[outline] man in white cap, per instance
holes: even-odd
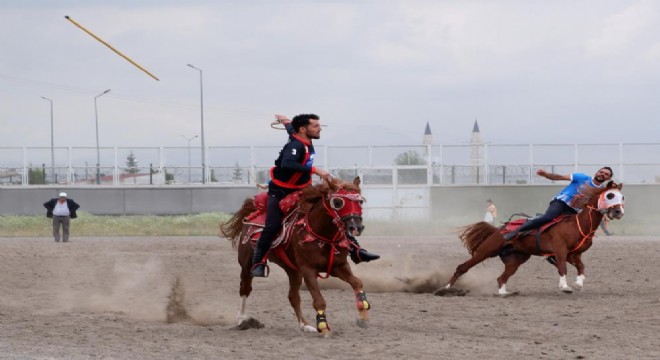
[[[68,198],[66,192],[60,192],[58,198],[54,198],[43,204],[47,211],[47,217],[53,219],[53,235],[55,242],[60,242],[60,233],[59,229],[61,224],[62,230],[62,242],[69,242],[69,230],[70,220],[77,217],[76,211],[80,206],[74,201]]]

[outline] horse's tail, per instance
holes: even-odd
[[[219,225],[220,237],[224,236],[229,240],[233,242],[234,246],[236,245],[236,239],[238,239],[242,232],[243,228],[243,221],[248,215],[257,210],[257,209],[252,198],[247,198],[238,212],[234,213],[230,219],[223,223],[221,222]]]
[[[474,254],[481,243],[492,234],[498,230],[497,228],[486,222],[482,221],[463,227],[462,231],[459,237],[472,256]]]

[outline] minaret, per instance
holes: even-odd
[[[429,123],[427,122],[423,137],[423,145],[432,145],[433,141],[432,135]]]
[[[473,129],[470,141],[471,149],[471,161],[472,165],[480,166],[484,164],[483,151],[483,143],[480,137],[480,132],[478,124],[476,117],[473,128]]]

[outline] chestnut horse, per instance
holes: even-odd
[[[285,216],[284,237],[281,244],[271,248],[269,260],[283,268],[289,279],[289,287],[288,298],[297,318],[299,328],[304,332],[319,332],[325,335],[331,334],[325,312],[326,303],[320,291],[317,279],[323,271],[328,276],[337,277],[350,284],[355,293],[358,313],[357,325],[364,328],[368,327],[368,312],[370,305],[363,290],[363,283],[358,277],[354,276],[347,260],[349,249],[349,243],[346,235],[359,236],[364,228],[362,224],[362,205],[363,201],[359,185],[361,180],[356,177],[352,183],[345,183],[335,179],[303,189],[297,207],[289,217]],[[257,209],[251,199],[246,199],[241,209],[228,221],[221,225],[221,232],[238,249],[238,261],[241,267],[240,284],[241,308],[237,319],[239,325],[252,320],[246,315],[246,302],[252,290],[253,278],[250,273],[253,265],[252,260],[254,245],[251,239],[259,238],[254,226],[243,220]],[[303,280],[313,299],[313,306],[316,311],[316,327],[310,326],[303,316],[301,309],[300,289]]]
[[[594,235],[604,215],[611,219],[620,219],[624,213],[624,198],[620,191],[623,185],[610,182],[603,188],[584,187],[577,196],[573,206],[583,209],[577,214],[571,215],[550,227],[537,238],[538,231],[534,230],[530,233],[524,233],[508,243],[499,229],[485,222],[480,222],[464,227],[460,237],[472,257],[467,261],[459,265],[446,287],[435,292],[438,296],[451,289],[458,278],[474,266],[489,258],[499,256],[505,267],[504,272],[497,279],[500,296],[512,295],[506,289],[507,281],[532,255],[554,257],[554,262],[559,274],[559,288],[566,293],[572,293],[573,289],[566,282],[567,262],[577,268],[576,289],[582,289],[585,277],[581,254],[591,247]]]

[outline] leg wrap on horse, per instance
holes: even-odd
[[[367,299],[366,295],[363,290],[358,292],[357,291],[355,295],[356,297],[356,303],[358,311],[365,310],[370,310],[371,308],[370,304]]]
[[[326,330],[330,331],[330,328],[327,322],[326,314],[322,311],[318,311],[316,316],[317,330],[319,332],[323,332],[321,331]]]

